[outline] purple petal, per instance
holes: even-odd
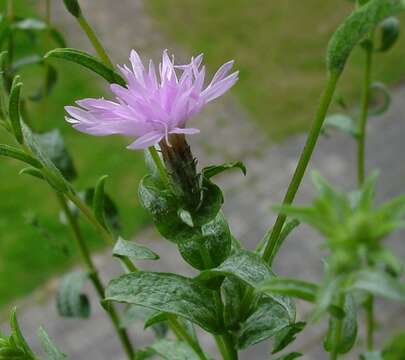
[[[222,95],[234,85],[238,79],[238,76],[239,72],[237,71],[227,77],[216,83],[211,86],[207,87],[201,94],[201,95],[204,99],[206,103],[215,99]]]
[[[165,135],[159,132],[150,132],[140,137],[135,141],[126,147],[129,149],[145,149],[149,147],[157,144]]]

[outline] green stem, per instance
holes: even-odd
[[[169,315],[169,325],[172,330],[180,340],[183,340],[189,344],[190,346],[195,352],[201,360],[208,360],[197,339],[197,342],[178,321],[176,317],[173,315]]]
[[[100,278],[96,267],[93,262],[88,248],[85,242],[76,218],[70,210],[64,197],[61,193],[56,193],[59,202],[72,230],[83,261],[88,271],[91,275],[90,278],[97,293],[101,301],[104,298],[105,290],[104,286]],[[125,351],[129,359],[133,360],[135,352],[125,328],[121,328],[119,318],[114,306],[111,303],[108,307],[104,307],[109,316]]]
[[[98,39],[94,31],[83,15],[84,14],[80,14],[77,18],[77,20],[83,30],[92,44],[95,50],[100,58],[108,67],[113,68],[115,68],[114,67],[110,59],[101,43]]]
[[[340,319],[337,319],[334,342],[335,346],[331,353],[330,354],[330,360],[334,360],[338,359],[339,354],[338,349],[339,351],[339,344],[341,341],[342,332],[343,320],[339,318]],[[340,294],[342,295],[339,295],[339,301],[338,306],[341,308],[345,307],[344,306],[344,300],[345,302],[344,294]]]
[[[358,182],[360,186],[363,184],[365,177],[365,150],[366,130],[368,114],[371,92],[371,83],[372,65],[373,47],[372,42],[370,36],[369,45],[366,50],[366,57],[364,78],[362,95],[361,104],[361,109],[359,121],[358,138],[357,137],[358,149],[358,159],[357,163],[358,167]]]
[[[302,180],[318,139],[323,123],[332,100],[340,74],[338,73],[331,73],[328,78],[327,84],[321,99],[317,113],[308,135],[306,143],[302,152],[295,171],[283,201],[283,205],[288,205],[292,203],[294,199]],[[282,214],[279,214],[272,230],[272,231],[265,235],[268,240],[263,255],[263,259],[271,265],[278,247],[277,245],[282,228],[286,220],[286,216]]]
[[[366,314],[367,320],[366,318],[367,328],[367,350],[369,351],[373,351],[374,347],[374,337],[373,339],[375,321],[374,320],[374,297],[370,294],[366,305]]]
[[[157,168],[161,178],[167,188],[171,187],[170,186],[170,181],[164,165],[155,147],[152,146],[148,148],[148,150]]]

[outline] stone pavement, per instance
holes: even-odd
[[[243,160],[248,167],[248,175],[244,177],[238,172],[224,174],[217,180],[225,190],[225,211],[234,234],[249,248],[253,249],[274,220],[271,205],[281,201],[305,139],[305,135],[294,136],[279,144],[270,147],[261,132],[232,96],[228,95],[225,99],[210,106],[196,121],[201,129],[201,134],[192,138],[194,152],[203,165],[229,160]],[[41,298],[33,294],[27,307],[21,311],[20,318],[25,332],[34,341],[36,327],[42,324],[71,359],[95,360],[123,358],[110,325],[93,297],[93,313],[90,321],[59,319],[56,313],[53,300],[45,296]],[[108,0],[82,0],[83,8],[116,62],[125,61],[129,48],[137,48],[141,53],[156,58],[165,47],[179,51],[156,28],[154,23],[146,14],[141,0],[119,0],[120,6]],[[405,176],[405,166],[401,160],[405,145],[403,141],[405,134],[404,108],[405,88],[398,88],[395,92],[391,109],[384,117],[370,120],[367,149],[368,169],[381,169],[378,194],[380,200],[389,198],[402,192]],[[333,134],[333,137],[320,139],[307,175],[297,197],[297,202],[308,202],[314,194],[308,175],[311,169],[317,169],[332,183],[349,189],[355,186],[355,148],[352,140],[342,134]],[[281,275],[316,280],[322,276],[321,251],[322,242],[319,236],[303,224],[291,235],[282,248],[274,265],[274,270]],[[193,274],[193,270],[180,260],[176,250],[170,243],[160,240],[154,229],[148,229],[137,235],[136,240],[147,244],[164,257],[158,262],[140,264],[141,267],[179,272],[185,274]],[[377,315],[379,321],[378,338],[385,338],[405,325],[405,307],[390,303],[382,303]],[[302,350],[308,360],[327,359],[320,345],[323,324],[310,324],[304,335],[300,335],[290,350]],[[89,45],[81,34],[73,20],[64,13],[63,9],[57,8],[55,12],[57,22],[67,30],[71,45],[89,49]],[[119,274],[119,267],[108,252],[96,255],[96,260],[102,270],[102,276],[106,281]],[[241,353],[241,359],[269,359],[269,346],[267,342]],[[399,257],[405,258],[405,249],[402,238],[403,232],[389,239]],[[145,344],[151,336],[135,330],[132,334],[137,345]],[[209,337],[203,336],[203,342],[207,348],[214,349]],[[306,304],[299,304],[301,318],[305,318]],[[54,291],[57,279],[48,285],[48,294]],[[355,358],[352,353],[347,359]],[[312,114],[307,114],[309,122]]]

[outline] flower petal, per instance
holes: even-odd
[[[149,147],[157,144],[165,135],[160,132],[150,132],[140,137],[135,141],[126,147],[129,149],[145,149]]]

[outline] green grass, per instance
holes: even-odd
[[[236,59],[236,65],[240,70],[240,80],[236,87],[232,90],[268,134],[270,139],[278,140],[293,133],[307,129],[313,116],[314,110],[325,79],[325,51],[328,40],[336,27],[352,9],[352,4],[343,0],[307,0],[303,1],[291,0],[272,1],[264,0],[249,1],[243,0],[150,0],[145,2],[162,30],[176,41],[182,44],[193,54],[204,52],[211,71],[229,59]],[[376,55],[375,79],[391,84],[402,78],[405,73],[405,36],[388,55]],[[349,103],[358,97],[363,65],[363,55],[361,51],[355,51],[339,90],[348,96]]]
[[[77,261],[78,256],[71,240],[70,230],[59,221],[59,208],[55,197],[50,188],[38,180],[27,176],[19,176],[18,172],[24,165],[1,157],[0,162],[0,307],[10,303],[14,299],[30,292],[51,276]],[[62,131],[80,176],[75,182],[76,189],[84,189],[93,185],[102,174],[110,174],[107,184],[107,190],[119,206],[124,227],[123,234],[127,238],[147,222],[147,216],[139,205],[137,195],[138,182],[145,172],[141,153],[125,150],[128,141],[120,138],[97,138],[76,132],[64,120],[64,105],[73,103],[76,99],[99,96],[106,87],[95,75],[83,71],[77,66],[55,61],[59,74],[59,80],[51,97],[41,104],[28,103],[33,125],[36,130],[44,131],[57,127]],[[33,68],[22,73],[24,83],[23,94],[28,95],[35,91],[41,83],[42,78],[38,73],[33,75]],[[88,243],[94,248],[99,248],[103,245],[91,227],[83,222],[83,230]],[[26,5],[28,1],[17,1],[16,15],[35,15],[33,7]],[[18,55],[29,51],[42,44],[30,44],[25,37],[19,37],[17,41],[19,45]],[[10,142],[10,138],[0,129],[0,142]],[[0,8],[4,10],[4,1],[0,1]]]

